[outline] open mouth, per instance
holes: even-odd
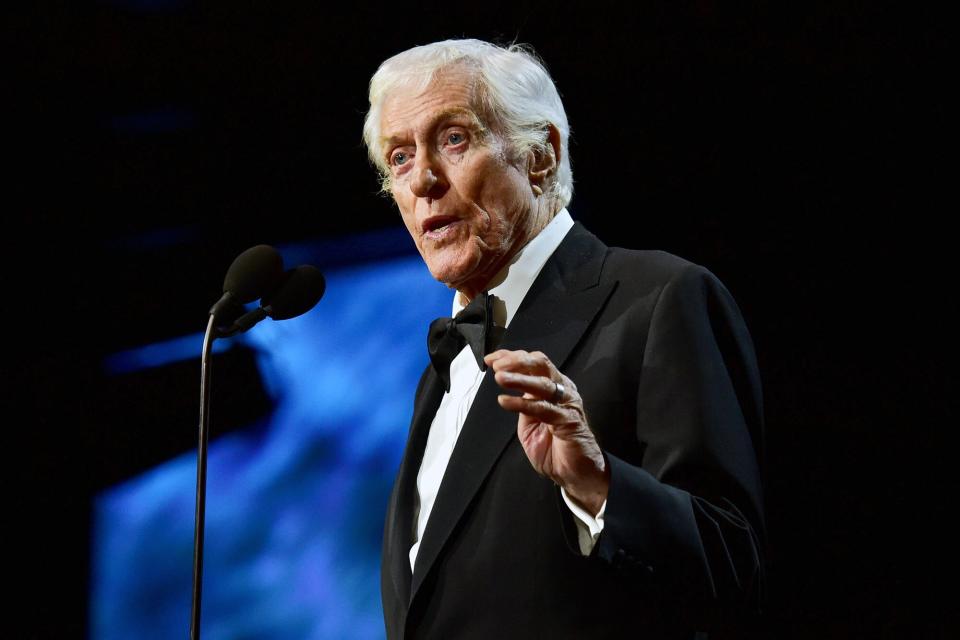
[[[441,215],[439,216],[432,216],[423,221],[421,228],[425,236],[438,236],[461,220],[457,216]]]

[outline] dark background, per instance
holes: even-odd
[[[103,357],[124,349],[200,331],[233,256],[253,244],[296,242],[399,225],[397,212],[377,191],[360,139],[368,78],[384,58],[415,44],[461,36],[531,43],[544,58],[563,95],[574,134],[571,147],[576,187],[571,212],[610,245],[665,249],[707,266],[725,282],[740,303],[755,339],[765,384],[770,597],[761,632],[773,638],[944,638],[956,631],[951,568],[955,534],[946,522],[954,481],[949,434],[955,429],[955,291],[946,183],[951,152],[947,110],[946,36],[940,20],[913,7],[846,2],[808,4],[795,11],[775,3],[639,2],[632,8],[591,3],[577,10],[543,3],[343,5],[333,10],[315,3],[134,1],[36,6],[6,19],[15,70],[8,97],[9,157],[5,272],[9,353],[3,384],[10,434],[10,547],[25,630],[15,637],[80,638],[86,631],[90,501],[95,492],[194,447],[198,362],[120,377],[105,374]],[[240,350],[219,356],[217,388],[220,432],[266,410],[253,360]]]

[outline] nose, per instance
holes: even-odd
[[[410,187],[413,194],[418,197],[425,197],[438,198],[445,192],[446,186],[446,182],[441,171],[431,159],[422,155],[415,160],[414,174],[410,183]]]

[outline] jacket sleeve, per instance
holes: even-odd
[[[763,426],[760,383],[752,343],[737,306],[725,288],[709,271],[691,264],[681,270],[663,286],[654,308],[645,341],[636,400],[636,433],[643,459],[633,465],[606,451],[611,477],[603,531],[593,551],[593,556],[639,578],[671,600],[716,604],[743,604],[752,609],[758,607],[763,581],[763,520],[759,456]]]

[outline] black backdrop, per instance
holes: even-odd
[[[15,75],[8,102],[14,172],[9,174],[6,268],[9,355],[4,382],[14,475],[9,485],[10,560],[23,567],[16,580],[28,637],[74,638],[85,633],[90,497],[97,491],[194,446],[197,363],[164,369],[160,379],[107,378],[102,358],[122,349],[199,331],[231,258],[251,244],[288,242],[399,225],[393,205],[379,196],[359,138],[367,79],[382,59],[414,44],[460,36],[531,43],[545,59],[564,97],[574,134],[571,148],[576,184],[572,213],[610,244],[668,250],[712,268],[739,300],[755,338],[765,383],[768,427],[766,458],[771,589],[763,636],[787,638],[946,637],[952,625],[952,530],[945,522],[954,475],[946,464],[954,421],[954,296],[946,189],[949,143],[942,23],[911,8],[835,1],[793,10],[758,3],[640,2],[631,8],[592,3],[576,10],[543,3],[322,7],[315,3],[133,1],[41,6],[9,17]],[[241,351],[217,382],[235,415],[220,417],[221,430],[265,409],[253,364]]]

